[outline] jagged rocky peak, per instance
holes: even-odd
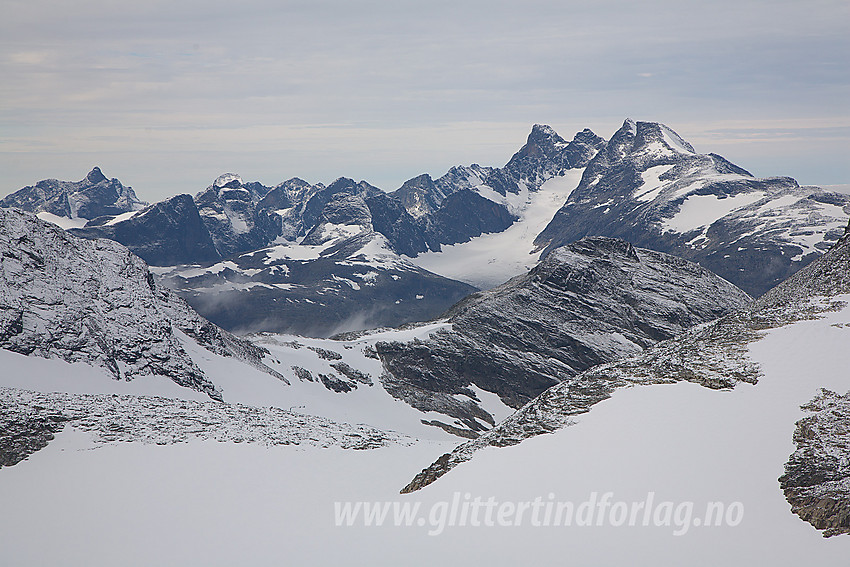
[[[695,155],[696,153],[692,145],[686,141],[672,129],[662,123],[640,121],[636,122],[628,117],[621,127],[612,137],[607,146],[606,154],[610,163],[616,163],[627,157],[634,159],[638,157],[645,159],[653,159],[674,158],[684,155]]]
[[[259,202],[257,206],[258,209],[265,209],[278,210],[287,209],[303,201],[306,195],[312,191],[321,189],[322,185],[314,186],[300,178],[292,178],[277,185],[268,192]]]
[[[637,131],[637,125],[632,119],[627,118],[619,129],[615,132],[607,143],[606,152],[609,161],[613,163],[619,161],[629,153],[633,147]]]
[[[323,212],[326,205],[337,196],[341,194],[355,196],[365,199],[377,195],[383,195],[384,192],[364,181],[357,182],[349,178],[341,177],[326,187],[321,187],[310,195],[299,210],[300,218],[298,222],[300,234],[305,234],[312,230],[315,226],[323,221]]]
[[[147,204],[138,199],[131,187],[126,187],[117,179],[108,179],[96,165],[82,180],[74,182],[49,179],[40,181],[34,185],[25,187],[0,200],[0,207],[14,207],[34,213],[45,213],[71,219],[93,219],[104,216],[113,216],[142,209]]]
[[[370,210],[363,198],[359,196],[346,193],[337,193],[331,197],[322,210],[321,217],[319,221],[305,237],[301,243],[305,245],[319,245],[341,237],[346,238],[363,231],[372,232],[372,218]]]
[[[257,182],[245,182],[239,174],[233,173],[224,173],[215,179],[212,184],[196,196],[200,207],[214,200],[228,202],[243,201],[252,207],[256,204],[270,192],[271,188]]]
[[[240,175],[233,173],[225,173],[216,178],[212,187],[234,189],[243,187],[243,181]]]
[[[534,124],[525,145],[515,153],[505,166],[504,171],[514,182],[525,181],[534,190],[549,178],[562,174],[567,170],[585,166],[605,144],[604,139],[596,135],[587,128],[575,135],[572,141],[568,142],[549,125]]]
[[[528,137],[526,145],[519,152],[525,151],[531,153],[541,148],[552,147],[560,145],[566,145],[567,142],[549,125],[538,124],[534,124]]]
[[[531,131],[528,136],[526,144],[515,153],[508,165],[517,161],[525,159],[539,160],[540,159],[553,158],[567,143],[553,128],[547,125],[538,124],[534,124]]]
[[[216,178],[213,183],[204,190],[198,193],[196,200],[201,207],[208,206],[216,201],[245,201],[250,203],[252,199],[252,195],[244,186],[243,180],[238,174],[230,173],[225,173]]]
[[[188,354],[186,341],[193,341],[210,351],[226,356],[234,356],[256,367],[277,375],[262,364],[263,350],[224,331],[202,318],[172,292],[156,283],[146,264],[122,245],[107,239],[88,240],[77,237],[24,211],[0,208],[0,348],[24,354],[86,363],[102,367],[116,379],[128,380],[147,375],[166,376],[178,384],[220,399],[221,393]]]
[[[98,166],[96,166],[87,174],[85,179],[89,182],[93,184],[99,183],[108,179],[102,172]]]
[[[439,207],[439,204],[443,196],[439,194],[436,186],[432,178],[429,174],[425,173],[406,181],[400,188],[392,194],[399,199],[409,214],[415,218],[420,218],[431,213]]]
[[[325,190],[329,195],[333,195],[344,192],[364,197],[367,197],[378,194],[383,193],[380,189],[362,180],[358,182],[350,178],[340,177],[328,186]]]
[[[697,262],[755,296],[759,296],[818,256],[837,239],[850,211],[850,197],[813,187],[801,187],[793,179],[785,177],[755,178],[749,172],[718,155],[696,153],[693,147],[667,126],[653,122],[637,122],[627,119],[607,144],[589,163],[579,184],[550,222],[535,238],[535,246],[547,252],[588,235],[601,235],[625,239],[639,246],[677,255]]]

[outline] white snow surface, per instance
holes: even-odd
[[[511,202],[520,218],[503,232],[483,234],[464,243],[442,246],[442,252],[427,252],[410,259],[412,263],[437,274],[473,285],[482,289],[489,289],[527,271],[536,264],[539,258],[539,250],[535,250],[533,242],[539,233],[544,229],[580,182],[584,169],[568,170],[565,175],[547,180],[536,192],[525,192],[521,194],[525,199],[523,206]],[[502,197],[491,190],[498,198]]]
[[[662,165],[649,168],[641,174],[644,183],[637,189],[637,193],[635,197],[637,200],[646,202],[654,200],[658,196],[666,184],[659,179],[662,175],[674,167],[673,165]]]
[[[659,124],[665,143],[677,152],[689,154],[695,154],[694,148],[674,131],[665,125]]]
[[[229,183],[233,181],[237,181],[241,185],[244,183],[240,175],[235,173],[225,173],[221,175],[214,181],[213,186],[219,188],[223,187]]]
[[[120,222],[130,219],[141,211],[141,209],[138,210],[122,213],[116,216],[107,222],[106,221],[105,226],[115,225]]]
[[[687,198],[675,215],[662,223],[663,229],[684,233],[702,227],[707,226],[736,210],[761,200],[764,196],[764,192],[752,192],[726,197],[721,199],[714,195],[694,195]]]
[[[78,228],[83,228],[88,221],[88,219],[82,218],[71,218],[60,216],[47,212],[40,212],[35,215],[40,219],[49,222],[58,226],[63,229]]]
[[[83,394],[124,394],[142,396],[159,396],[200,401],[209,401],[210,397],[200,392],[179,386],[169,378],[156,375],[141,376],[129,381],[123,380],[116,380],[104,369],[81,362],[69,363],[59,359],[49,359],[19,354],[0,348],[0,387],[16,388],[44,392],[59,392]],[[257,371],[243,364],[247,368]]]
[[[380,429],[401,432],[423,438],[447,441],[458,439],[438,428],[421,424],[421,419],[453,420],[445,415],[424,413],[389,395],[380,383],[379,378],[383,370],[380,361],[366,356],[363,349],[379,340],[380,334],[351,341],[306,338],[292,335],[261,335],[255,341],[270,351],[264,362],[285,376],[289,385],[232,359],[219,356],[197,346],[190,340],[184,340],[184,347],[200,367],[222,391],[223,398],[226,402],[257,406],[273,406],[299,413],[324,417],[342,423],[367,424]],[[341,374],[330,365],[342,362],[369,375],[373,385],[359,384],[352,392],[338,393],[328,390],[319,380],[319,374]],[[310,371],[314,378],[313,382],[299,380],[292,366],[297,366]],[[332,360],[324,359],[312,347],[337,353],[343,358]],[[428,331],[411,332],[406,336],[426,336]],[[403,335],[394,339],[404,340]]]
[[[0,470],[0,546],[8,565],[236,565],[388,565],[481,564],[505,566],[527,563],[614,566],[642,564],[649,557],[653,566],[778,565],[844,565],[850,551],[850,536],[823,539],[819,532],[792,514],[777,481],[792,450],[793,423],[803,415],[799,408],[823,386],[841,392],[850,390],[849,309],[812,321],[805,321],[771,331],[749,349],[765,374],[756,386],[741,384],[731,391],[714,391],[689,383],[623,389],[557,434],[537,436],[514,447],[486,450],[421,492],[400,496],[397,489],[448,448],[445,443],[428,442],[363,451],[193,441],[176,445],[110,444],[94,450],[87,436],[69,429],[21,464]],[[429,512],[454,499],[508,502],[543,500],[586,502],[594,492],[623,502],[642,501],[652,491],[656,502],[694,502],[694,518],[701,518],[706,502],[741,503],[745,514],[738,526],[695,526],[676,537],[677,525],[661,526],[532,526],[529,512],[521,526],[447,526],[441,535],[430,536]],[[334,501],[419,502],[424,525],[393,527],[391,517],[383,527],[337,527],[334,522]]]

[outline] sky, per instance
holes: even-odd
[[[695,1],[426,1],[150,0],[146,2],[0,0],[0,196],[45,178],[80,180],[95,164],[149,201],[206,188],[220,173],[233,172],[270,186],[295,176],[326,184],[343,175],[391,190],[422,172],[438,176],[454,165],[503,165],[523,143],[533,123],[551,124],[567,140],[585,127],[608,139],[626,118],[666,123],[701,151],[718,153],[759,176],[788,175],[807,185],[850,184],[850,3],[845,0]]]

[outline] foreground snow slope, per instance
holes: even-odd
[[[500,566],[532,561],[543,565],[629,565],[698,566],[766,564],[775,566],[842,565],[850,552],[848,537],[827,538],[791,514],[776,481],[792,448],[791,437],[801,404],[814,395],[820,384],[843,392],[850,388],[847,376],[850,311],[846,309],[815,321],[804,321],[772,331],[750,347],[764,374],[759,383],[719,392],[686,383],[624,389],[580,419],[578,425],[504,449],[491,449],[419,493],[398,497],[399,484],[445,447],[426,443],[361,451],[197,442],[163,446],[117,443],[90,450],[91,441],[75,431],[62,432],[51,445],[15,467],[0,470],[0,499],[5,505],[0,521],[0,546],[9,565],[233,565],[327,564],[418,565],[476,563]],[[705,501],[742,502],[744,513],[739,526],[693,527],[676,537],[677,526],[532,526],[527,518],[519,527],[447,527],[440,535],[429,536],[432,526],[335,527],[334,501],[386,501],[419,502],[425,518],[434,503],[451,502],[456,493],[500,501],[567,500],[580,504],[594,493],[612,492],[615,501],[641,501],[652,491],[657,501],[694,501],[694,517],[699,517]]]

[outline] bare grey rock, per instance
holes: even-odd
[[[421,471],[401,492],[412,492],[430,484],[459,464],[470,459],[482,447],[515,445],[533,436],[554,432],[573,423],[573,416],[589,411],[595,404],[611,395],[616,389],[629,386],[689,381],[714,389],[732,388],[739,382],[756,383],[761,371],[747,356],[748,344],[760,337],[760,331],[783,326],[797,321],[821,317],[823,313],[845,307],[834,297],[850,293],[850,237],[846,231],[836,244],[822,256],[761,297],[749,307],[732,313],[718,320],[689,329],[671,339],[656,344],[636,356],[594,367],[545,391],[498,425],[472,441],[462,444]],[[846,447],[841,448],[843,461],[834,459],[836,447],[829,446],[839,437],[826,436],[817,441],[833,452],[819,466],[820,457],[812,447],[804,447],[796,462],[792,457],[783,487],[801,483],[791,479],[827,477],[817,472],[824,467],[843,475],[844,468],[837,469],[834,463],[847,463]],[[832,501],[810,499],[811,494],[800,492],[803,496],[798,501],[801,515],[825,522],[831,527],[846,521],[848,511],[846,494],[835,493]],[[844,415],[839,412],[835,424],[844,423]],[[815,401],[811,407],[820,412],[821,402]],[[825,395],[826,402],[835,399]]]
[[[620,240],[600,237],[587,239],[555,251],[531,271],[491,290],[471,295],[454,306],[444,317],[451,327],[433,332],[428,340],[376,343],[376,349],[387,371],[381,381],[390,393],[423,410],[434,409],[453,416],[473,431],[482,431],[492,425],[492,417],[474,412],[476,397],[467,388],[471,384],[500,396],[504,403],[517,409],[553,385],[567,380],[594,366],[633,355],[692,326],[710,321],[748,305],[751,300],[744,292],[697,265],[662,253],[636,248]],[[459,403],[456,395],[468,396],[469,402]]]
[[[780,485],[794,513],[823,533],[824,537],[850,533],[850,393],[842,395],[826,390],[822,390],[817,396],[802,408],[810,414],[797,422],[793,438],[797,448],[785,465],[785,473],[779,479]]]
[[[172,292],[158,284],[144,262],[120,244],[109,240],[88,240],[76,237],[53,225],[17,209],[0,209],[0,347],[26,355],[60,358],[69,362],[79,361],[103,367],[117,380],[129,380],[139,376],[155,374],[169,377],[178,384],[220,399],[220,393],[184,349],[184,337],[217,354],[236,357],[257,368],[283,379],[279,374],[263,365],[264,349],[224,331],[202,318]]]
[[[0,387],[0,421],[5,427],[0,432],[0,467],[15,465],[33,453],[45,447],[64,426],[89,433],[95,444],[126,442],[165,445],[196,440],[214,440],[220,442],[255,443],[267,446],[283,445],[338,446],[344,449],[372,449],[394,444],[410,444],[413,440],[401,435],[361,425],[340,424],[320,417],[299,414],[273,407],[263,408],[212,401],[202,402],[147,396],[44,393]]]

